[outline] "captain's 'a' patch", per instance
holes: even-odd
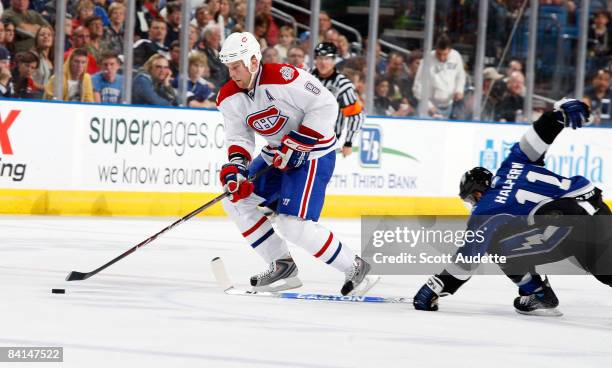
[[[274,98],[266,88],[265,91],[267,97],[270,102],[275,100]]]

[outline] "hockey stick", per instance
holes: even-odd
[[[129,255],[138,249],[148,244],[164,233],[179,225],[195,216],[223,199],[229,195],[229,192],[224,192],[210,201],[186,215],[163,229],[140,243],[131,248],[107,263],[92,271],[85,273],[74,271],[70,272],[65,281],[78,281],[87,279],[103,270]],[[275,167],[273,165],[269,165],[259,171],[249,178],[250,181],[253,181],[260,177]]]
[[[230,280],[223,262],[221,258],[215,257],[211,262],[211,267],[215,278],[226,294],[230,295],[253,296],[274,298],[289,299],[320,300],[325,301],[348,302],[383,303],[395,303],[412,304],[412,298],[394,297],[360,296],[351,296],[333,295],[310,293],[280,292],[263,292],[244,290],[235,288]]]

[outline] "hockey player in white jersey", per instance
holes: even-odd
[[[345,274],[345,281],[341,290],[342,295],[365,293],[379,279],[368,275],[371,266],[345,245],[329,230],[318,223],[324,200],[326,187],[332,175],[335,164],[337,140],[334,128],[338,105],[333,95],[311,74],[287,64],[261,64],[260,46],[251,33],[232,33],[224,42],[219,56],[222,62],[228,66],[231,80],[220,89],[217,104],[225,119],[225,141],[228,151],[228,163],[224,165],[220,173],[220,181],[231,195],[223,201],[224,208],[252,248],[270,265],[268,269],[250,280],[255,290],[264,291],[285,290],[301,286],[296,265],[289,252],[287,242],[291,242]],[[276,205],[276,232],[269,218],[261,214],[257,206]],[[254,156],[256,133],[268,142],[259,155]],[[246,178],[269,165],[276,167],[251,183]]]

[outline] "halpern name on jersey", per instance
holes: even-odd
[[[522,164],[513,162],[512,167],[506,175],[503,184],[499,193],[495,198],[495,202],[502,204],[505,204],[508,198],[518,179],[523,172],[524,165]],[[499,177],[496,177],[493,182],[493,187],[497,186],[497,184]]]

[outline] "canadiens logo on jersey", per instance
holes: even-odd
[[[264,110],[256,112],[247,116],[247,124],[261,135],[266,136],[273,135],[279,132],[285,125],[288,120],[286,116],[282,115],[277,107],[271,106]]]

